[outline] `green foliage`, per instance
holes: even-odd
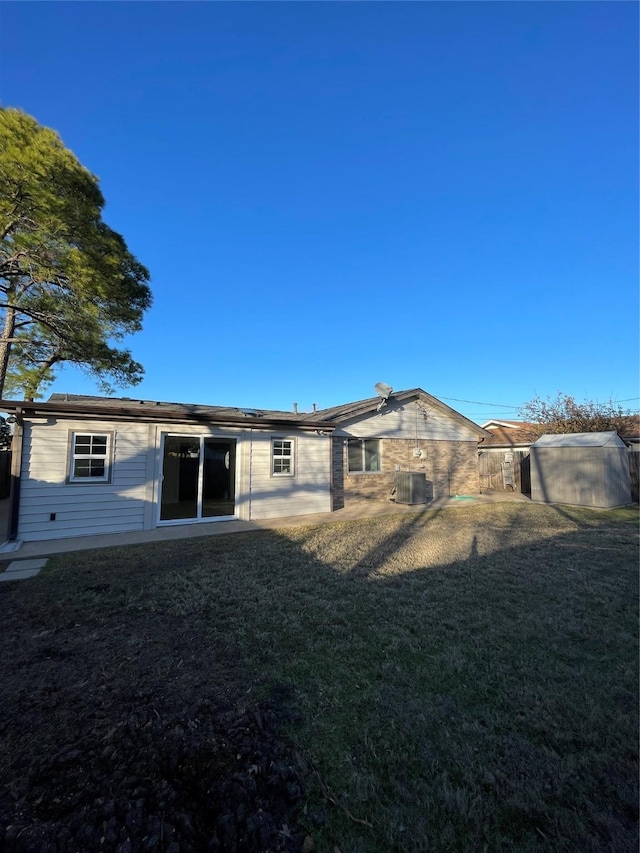
[[[4,327],[0,340],[0,397],[9,378],[9,386],[22,388],[26,398],[36,397],[39,387],[53,380],[56,366],[66,361],[78,365],[97,378],[102,390],[110,390],[109,379],[116,385],[136,384],[142,379],[143,369],[126,350],[112,344],[141,329],[142,314],[152,304],[147,271],[129,251],[123,238],[100,219],[104,201],[96,179],[63,144],[57,134],[17,109],[0,108],[0,325]]]
[[[533,429],[543,433],[573,433],[611,431],[621,431],[628,425],[629,417],[622,408],[611,400],[605,403],[588,400],[581,402],[566,394],[558,392],[555,398],[549,396],[544,399],[538,396],[524,406],[520,412],[521,417],[532,425]]]

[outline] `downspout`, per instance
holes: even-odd
[[[15,413],[15,424],[12,442],[12,450],[8,528],[8,542],[16,541],[17,537],[19,518],[23,441],[24,425],[21,407],[17,407]]]
[[[250,427],[249,432],[248,463],[248,476],[247,481],[248,493],[247,497],[248,503],[246,515],[246,520],[252,520],[253,498],[253,493],[252,489],[253,485],[253,442],[255,430]],[[246,463],[243,459],[243,466],[246,471]]]

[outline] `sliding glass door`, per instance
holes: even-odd
[[[160,521],[187,520],[233,516],[235,509],[235,468],[236,440],[199,436],[164,435],[160,515]]]
[[[203,476],[201,517],[229,516],[234,514],[235,504],[235,439],[222,439],[206,438],[203,442]]]

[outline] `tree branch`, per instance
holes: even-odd
[[[9,234],[16,225],[21,221],[21,217],[17,217],[12,220],[9,223],[3,231],[0,239],[4,240]]]

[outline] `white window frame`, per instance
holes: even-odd
[[[382,473],[382,441],[378,438],[354,438],[347,439],[347,474],[378,474]],[[365,447],[367,442],[373,442],[377,442],[378,448],[378,461],[379,465],[378,469],[372,470],[365,467],[366,460],[365,453]],[[357,442],[360,446],[361,454],[361,463],[362,467],[356,470],[351,470],[350,465],[350,450]]]
[[[295,439],[282,437],[273,437],[271,441],[271,477],[295,477]],[[291,469],[287,471],[276,471],[276,463],[288,461]],[[277,444],[282,445],[289,444],[289,453],[283,453],[284,447],[276,447]]]
[[[67,482],[73,484],[103,484],[111,482],[112,467],[113,433],[108,431],[100,432],[80,430],[76,430],[69,433],[69,451],[68,474]],[[97,438],[106,439],[106,451],[104,455],[96,453],[77,453],[76,448],[76,439],[81,436],[87,436],[91,439]],[[75,461],[80,460],[91,460],[99,459],[104,461],[104,472],[102,476],[76,476],[75,471]]]

